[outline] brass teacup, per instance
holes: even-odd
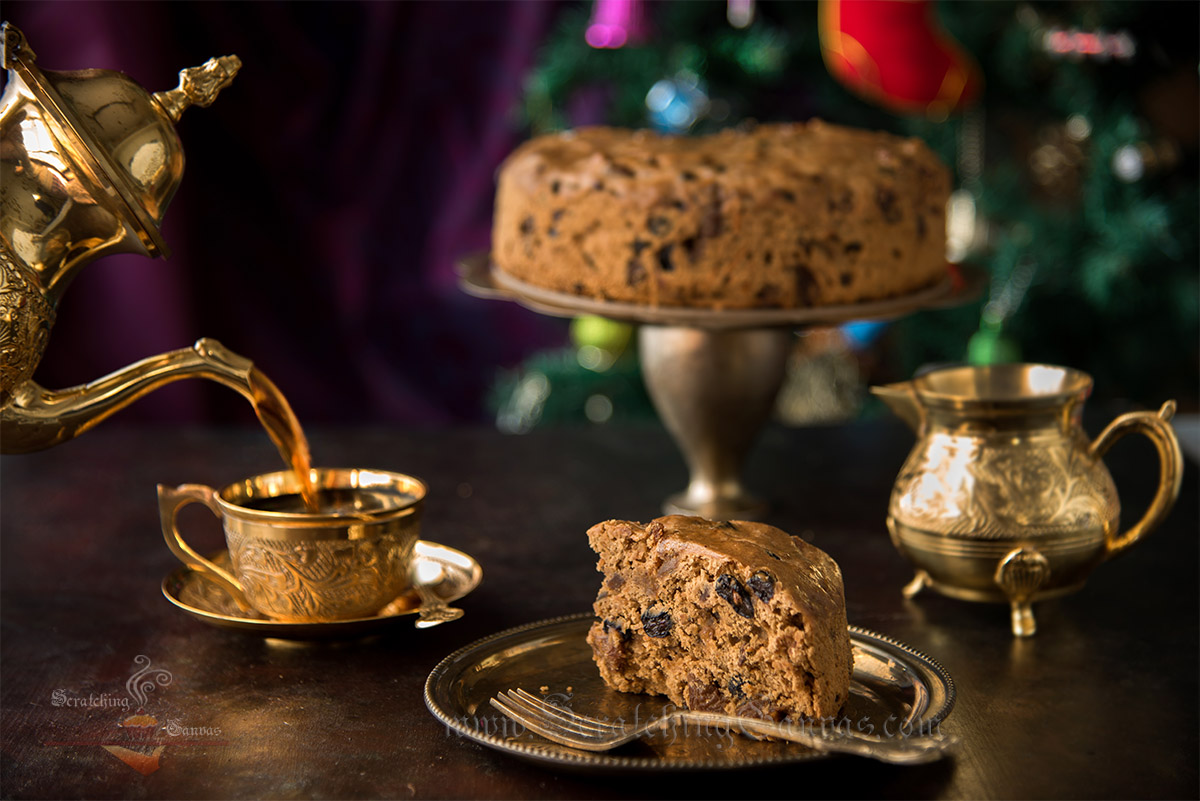
[[[317,492],[317,510],[310,510],[301,496],[299,476],[289,470],[257,475],[216,490],[204,485],[158,486],[160,517],[166,544],[182,562],[225,586],[237,599],[274,620],[302,622],[359,618],[375,614],[409,587],[410,562],[418,538],[425,485],[413,477],[391,472],[353,468],[313,468],[311,473]],[[232,569],[227,571],[200,555],[184,541],[177,527],[178,510],[193,502],[203,503],[222,521]]]

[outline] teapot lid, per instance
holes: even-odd
[[[208,105],[233,78],[241,64],[235,55],[212,60],[204,66],[181,71],[179,88],[152,95],[123,73],[96,69],[71,72],[41,71],[35,64],[36,55],[17,26],[5,21],[0,28],[4,66],[22,83],[44,111],[44,119],[74,165],[105,196],[94,198],[122,218],[150,257],[168,254],[159,226],[166,207],[179,184],[183,169],[183,150],[173,126],[188,105]]]

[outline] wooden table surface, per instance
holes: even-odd
[[[748,460],[747,481],[773,504],[768,521],[812,540],[844,568],[850,622],[901,641],[939,660],[958,683],[958,704],[941,728],[963,740],[954,758],[930,765],[897,768],[848,757],[755,770],[619,775],[570,773],[529,764],[457,736],[429,715],[422,698],[424,679],[444,655],[499,630],[588,609],[600,580],[583,532],[599,519],[656,517],[661,499],[685,484],[683,461],[658,427],[568,429],[511,437],[484,430],[314,430],[309,433],[317,463],[394,469],[423,477],[431,486],[422,537],[469,552],[484,566],[482,586],[462,601],[464,619],[420,632],[405,623],[369,640],[290,646],[203,625],[164,600],[160,581],[177,565],[160,536],[154,485],[198,482],[219,485],[278,466],[269,441],[260,430],[125,429],[115,421],[50,451],[1,459],[0,560],[2,635],[0,642],[0,791],[9,798],[725,798],[739,797],[1196,798],[1198,791],[1198,668],[1200,612],[1196,468],[1189,461],[1181,499],[1167,523],[1131,552],[1099,569],[1080,593],[1036,605],[1040,633],[1026,642],[1010,637],[1006,607],[957,602],[929,593],[907,602],[899,594],[911,571],[888,541],[884,523],[889,487],[913,440],[891,421],[806,429],[769,428]],[[1131,519],[1148,499],[1158,471],[1149,445],[1121,443],[1107,457]],[[123,727],[140,684],[158,678],[142,706],[159,724],[140,740]],[[220,535],[195,506],[190,522],[216,548]]]

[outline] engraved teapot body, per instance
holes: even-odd
[[[178,378],[197,376],[216,379],[242,390],[249,363],[206,339],[192,347],[153,357],[91,383],[59,391],[46,390],[31,380],[49,339],[59,300],[80,269],[97,258],[112,253],[138,253],[152,257],[167,254],[158,225],[182,177],[184,157],[174,124],[189,105],[208,105],[235,75],[241,63],[234,55],[212,60],[202,66],[181,71],[179,87],[152,95],[120,72],[93,69],[70,72],[42,71],[36,66],[34,53],[18,29],[6,22],[0,29],[7,80],[0,102],[0,451],[21,452],[47,447],[75,436],[152,389]]]
[[[1175,403],[1169,400],[1158,413],[1134,412],[1117,418],[1092,442],[1081,425],[1082,406],[1092,389],[1092,378],[1080,371],[1048,365],[1014,364],[939,369],[911,381],[871,389],[917,432],[917,440],[895,482],[889,504],[888,527],[893,543],[916,567],[916,576],[904,591],[910,598],[926,585],[958,599],[1011,603],[1013,634],[1027,637],[1036,631],[1031,602],[1077,591],[1098,564],[1128,548],[1165,518],[1180,491],[1182,455],[1170,422]],[[1119,530],[1120,506],[1118,491],[1101,458],[1118,438],[1135,431],[1151,438],[1162,464],[1156,497],[1141,520],[1124,532]]]

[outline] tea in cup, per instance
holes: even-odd
[[[305,502],[300,477],[292,470],[257,475],[216,490],[205,485],[158,486],[160,517],[166,544],[183,563],[222,584],[249,607],[278,621],[307,622],[361,618],[373,615],[410,587],[409,575],[426,489],[420,480],[400,473],[356,468],[312,468],[308,476],[316,492],[315,503]],[[183,538],[177,527],[178,510],[196,501],[205,505],[221,520],[230,559],[229,571],[200,556]]]

